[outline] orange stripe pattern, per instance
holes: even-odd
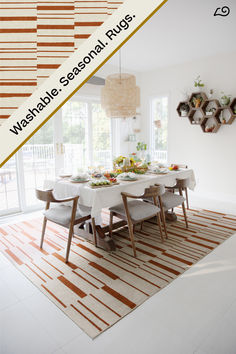
[[[20,106],[23,101],[33,93],[36,88],[40,84],[54,72],[95,30],[99,26],[116,10],[123,1],[107,1],[109,0],[96,1],[87,0],[81,1],[73,0],[55,1],[10,0],[8,1],[2,1],[0,5],[1,21],[0,32],[0,126]]]
[[[113,234],[117,248],[116,252],[108,253],[94,246],[80,237],[74,238],[70,254],[70,262],[65,264],[65,253],[68,231],[62,227],[48,222],[43,251],[38,247],[41,233],[42,221],[38,219],[0,227],[0,251],[26,276],[80,327],[92,338],[98,335],[111,326],[154,294],[163,288],[236,232],[236,216],[216,213],[208,210],[188,210],[189,229],[186,229],[181,209],[177,208],[178,221],[167,225],[169,238],[162,244],[155,219],[145,222],[141,231],[137,225],[135,233],[137,258],[134,258],[126,226]],[[104,210],[103,215],[104,224],[108,223],[109,214]]]

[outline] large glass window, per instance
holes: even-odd
[[[92,155],[93,164],[95,163],[104,167],[107,168],[111,167],[112,158],[111,137],[111,119],[107,117],[105,113],[102,109],[100,103],[92,103],[92,143],[93,157]]]
[[[156,97],[152,99],[151,104],[151,141],[152,159],[165,163],[167,162],[167,151],[168,121],[168,96],[159,96],[161,97]]]
[[[42,188],[45,180],[49,178],[54,178],[55,174],[55,161],[54,154],[53,131],[53,120],[49,120],[21,149],[22,153],[23,175],[22,177],[24,180],[25,201],[26,207],[29,207],[38,203],[38,202],[35,196],[35,189],[38,188],[38,189]]]
[[[8,213],[13,212],[19,211],[20,207],[19,205],[18,190],[17,174],[16,171],[17,171],[16,166],[16,159],[14,155],[0,170],[0,215],[3,215]]]
[[[88,98],[86,99],[75,99],[71,100],[64,105],[59,113],[45,124],[0,170],[0,215],[10,214],[14,212],[31,210],[38,207],[40,204],[35,195],[35,189],[43,188],[45,179],[54,179],[56,173],[63,169],[75,173],[81,170],[86,170],[90,166],[102,166],[109,169],[112,165],[111,128],[111,120],[107,118],[98,100]]]
[[[68,101],[63,107],[62,112],[63,142],[64,148],[64,169],[75,173],[80,170],[84,170],[91,166],[102,166],[106,168],[111,167],[112,160],[111,135],[111,120],[107,118],[104,111],[102,110],[100,102],[89,100]]]

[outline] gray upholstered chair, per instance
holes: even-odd
[[[182,208],[186,225],[187,229],[188,227],[188,223],[186,211],[184,201],[185,203],[185,199],[182,194],[182,190],[180,189],[179,191],[180,195],[167,191],[165,191],[165,186],[163,185],[155,184],[155,186],[158,186],[162,191],[158,198],[158,204],[161,210],[162,220],[166,236],[166,238],[168,238],[167,233],[165,216],[165,212],[176,207],[182,204]],[[151,203],[153,203],[152,199],[150,198],[144,198],[144,201]]]
[[[162,209],[166,212],[171,209],[173,209],[178,206],[182,205],[182,208],[186,226],[187,229],[188,227],[188,223],[186,211],[185,206],[185,199],[183,196],[182,190],[180,187],[179,191],[179,195],[168,191],[165,191],[159,198],[159,204]],[[157,184],[157,186],[161,186],[159,185]],[[162,186],[165,188],[163,185]]]
[[[43,246],[44,237],[46,228],[47,220],[49,220],[55,223],[63,226],[69,228],[69,232],[67,246],[65,262],[67,263],[68,261],[71,243],[73,235],[74,230],[74,226],[83,222],[90,219],[91,215],[81,216],[77,208],[79,196],[73,197],[69,197],[65,199],[56,199],[53,194],[53,190],[36,190],[36,195],[39,200],[46,202],[46,207],[44,212],[44,216],[42,232],[40,246],[41,249]],[[72,202],[72,206],[64,205],[62,204],[68,202]],[[51,207],[50,206],[51,203],[56,203],[56,205]],[[96,246],[96,238],[94,242]]]
[[[167,189],[173,193],[175,193],[175,191],[180,191],[181,188],[183,194],[183,192],[184,191],[185,193],[186,203],[187,209],[189,209],[189,205],[188,190],[190,182],[189,178],[186,178],[182,179],[176,179],[176,184],[173,186],[166,186],[166,190]]]
[[[124,202],[110,208],[110,238],[112,235],[113,215],[123,220],[127,221],[129,232],[129,234],[133,250],[134,257],[136,257],[136,250],[134,236],[134,227],[135,225],[153,217],[157,215],[157,221],[159,228],[162,241],[164,241],[162,230],[161,221],[161,210],[158,206],[157,199],[160,193],[160,188],[157,186],[152,186],[145,189],[144,194],[138,196],[123,192],[121,193],[123,201]],[[153,203],[146,203],[141,199],[150,198]],[[135,199],[129,202],[128,199]]]

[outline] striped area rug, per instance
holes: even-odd
[[[28,278],[82,329],[93,339],[118,321],[168,284],[236,232],[236,216],[228,215],[205,210],[188,210],[189,229],[186,230],[181,211],[177,209],[178,221],[167,225],[169,237],[163,244],[160,240],[160,236],[155,220],[146,221],[141,232],[138,225],[135,234],[136,238],[137,258],[132,257],[132,249],[129,242],[127,228],[123,228],[113,234],[118,250],[113,253],[106,252],[81,239],[74,238],[70,256],[70,262],[65,264],[64,259],[67,236],[67,230],[49,222],[43,251],[38,248],[42,224],[42,219],[38,219],[0,227],[0,249],[17,267],[24,275]],[[106,221],[107,214],[103,213]]]

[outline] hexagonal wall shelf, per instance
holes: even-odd
[[[236,118],[236,98],[234,98],[229,105],[225,106],[221,106],[217,99],[208,99],[204,92],[193,92],[188,101],[184,101],[180,102],[177,108],[178,115],[181,117],[187,117],[192,125],[200,125],[203,132],[206,133],[216,133],[222,125],[231,125]],[[184,116],[183,114],[182,116],[183,106],[189,106],[189,111],[185,110]]]
[[[204,118],[204,113],[202,109],[200,108],[191,108],[191,110],[189,114],[188,118],[191,124],[193,124],[197,125],[201,124],[201,123]]]
[[[236,98],[234,98],[231,103],[230,106],[230,108],[234,116],[236,116]]]
[[[221,125],[221,124],[219,120],[216,116],[208,117],[205,116],[201,123],[201,127],[204,133],[216,133],[219,129]]]
[[[221,107],[217,110],[215,115],[219,121],[220,121],[222,125],[227,124],[229,125],[232,124],[235,118],[231,109],[229,106],[223,106],[225,107]]]
[[[197,93],[192,93],[189,100],[190,103],[192,108],[201,108],[205,100],[207,100],[207,97],[205,93],[203,92],[195,92]]]
[[[204,101],[202,105],[202,109],[204,113],[205,116],[210,116],[208,117],[214,116],[217,110],[220,106],[220,104],[218,100],[214,99],[208,99]]]
[[[191,107],[189,102],[187,101],[184,101],[180,102],[177,108],[178,115],[181,117],[187,117],[190,111]]]

